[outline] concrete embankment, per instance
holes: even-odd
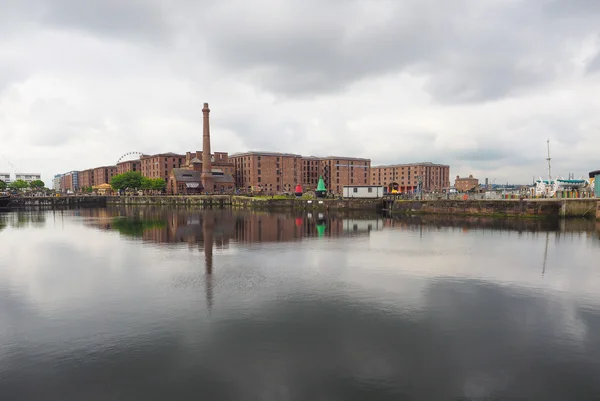
[[[10,199],[9,208],[34,208],[38,207],[47,208],[66,208],[89,207],[105,207],[107,203],[106,197],[102,196],[20,196],[15,196]]]
[[[472,216],[490,216],[531,218],[548,217],[552,218],[561,217],[595,217],[598,199],[525,199],[523,200],[446,200],[424,201],[395,201],[387,207],[393,213],[416,214],[446,214]]]
[[[375,211],[384,209],[394,214],[426,214],[503,217],[532,218],[589,217],[600,216],[600,207],[597,199],[535,199],[513,200],[507,199],[497,200],[409,200],[355,199],[327,199],[317,200],[252,197],[221,195],[202,195],[198,196],[131,196],[107,197],[107,203],[115,205],[161,205],[207,207],[229,207],[256,210],[304,210]]]

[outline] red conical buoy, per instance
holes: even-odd
[[[295,188],[295,194],[297,197],[301,197],[303,194],[302,190],[302,186],[299,184],[297,184]]]

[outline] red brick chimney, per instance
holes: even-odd
[[[205,192],[212,193],[214,189],[213,183],[211,158],[210,137],[209,116],[210,110],[208,106],[208,103],[204,103],[204,108],[202,109],[203,115],[203,134],[202,165],[202,169],[201,178],[203,187]]]

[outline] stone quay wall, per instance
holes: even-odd
[[[107,203],[106,197],[102,196],[31,196],[16,196],[11,198],[8,208],[34,208],[38,207],[49,208],[67,208],[90,207],[105,207]]]
[[[229,207],[254,210],[274,210],[371,211],[386,210],[394,214],[426,214],[503,217],[532,218],[587,217],[592,218],[596,216],[600,218],[600,203],[598,199],[527,199],[521,200],[515,199],[487,200],[411,200],[383,199],[320,199],[312,200],[293,198],[277,198],[253,197],[222,195],[195,195],[193,196],[112,196],[106,198],[109,205],[162,205],[202,207]]]

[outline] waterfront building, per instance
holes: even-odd
[[[94,176],[94,169],[88,169],[80,172],[79,177],[79,184],[81,189],[90,188],[91,188],[95,185]]]
[[[185,161],[182,167],[174,167],[170,170],[167,186],[168,193],[176,195],[180,194],[217,193],[232,193],[235,188],[235,182],[232,175],[234,171],[234,164],[230,161],[227,152],[219,152],[211,153],[210,122],[209,116],[210,110],[207,103],[204,103],[203,112],[203,150],[194,152],[186,152]]]
[[[233,177],[235,170],[233,162],[230,160],[227,152],[214,152],[211,156],[211,166],[213,169],[217,169]],[[202,151],[194,151],[192,152],[186,152],[184,165],[181,167],[189,170],[202,171],[202,157],[203,159]]]
[[[270,193],[290,191],[291,193],[300,178],[300,168],[302,159],[301,155],[288,153],[249,151],[251,152],[238,153],[231,155],[228,159],[233,163],[235,174],[234,178],[236,187],[246,192],[257,191],[265,191]]]
[[[250,151],[252,152],[239,153],[229,156],[235,167],[235,181],[237,187],[249,191],[265,191],[270,193],[283,192],[293,192],[296,185],[301,184],[305,191],[315,191],[321,176],[328,192],[341,194],[343,185],[348,185],[352,184],[363,185],[368,183],[368,171],[370,167],[370,160],[362,158],[331,156],[326,157],[304,156],[298,154],[274,152],[266,152]]]
[[[143,176],[150,178],[160,178],[168,182],[170,171],[174,168],[180,168],[184,165],[185,155],[170,152],[151,155],[144,155],[140,157],[140,167]]]
[[[61,175],[60,180],[60,191],[67,193],[67,192],[74,193],[80,190],[79,183],[79,171],[72,171]]]
[[[371,185],[352,185],[348,186],[343,186],[343,197],[346,198],[381,198],[387,193],[387,189],[385,186]]]
[[[479,180],[471,175],[468,177],[461,178],[461,177],[457,175],[455,181],[455,187],[457,191],[461,192],[465,192],[472,191],[477,189],[479,185]]]
[[[10,173],[0,173],[0,180],[6,183],[7,184],[11,184]]]
[[[449,173],[450,169],[450,165],[439,164],[428,162],[421,162],[419,163],[399,164],[375,166],[371,167],[370,172],[370,185],[381,185],[386,186],[389,192],[396,192],[403,193],[416,191],[421,183],[423,191],[428,192],[439,192],[448,189],[450,185]]]
[[[93,169],[93,182],[92,187],[97,186],[104,184],[110,184],[111,179],[117,174],[117,166],[116,165],[112,166],[106,166],[98,167]]]
[[[55,191],[60,192],[61,190],[61,180],[62,174],[56,174],[53,178],[52,187]]]
[[[41,180],[41,174],[37,173],[16,173],[15,176],[16,180],[22,180],[27,182],[30,183],[34,181]]]
[[[117,163],[117,174],[121,174],[132,171],[135,172],[140,172],[141,170],[141,162],[138,158],[137,160],[133,159],[135,160],[130,160],[124,161]]]
[[[369,184],[369,172],[371,168],[371,160],[366,158],[335,156],[328,156],[320,159],[320,171],[319,176],[322,176],[328,192],[338,194],[342,194],[344,186],[357,186]],[[315,187],[311,184],[305,183],[306,187],[310,189]]]

